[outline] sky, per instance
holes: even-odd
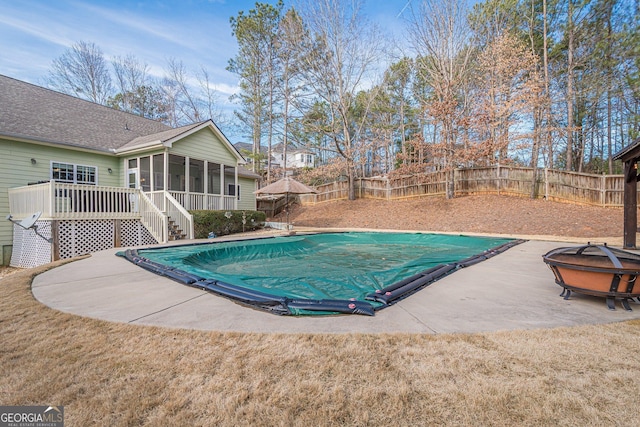
[[[189,72],[194,73],[203,67],[207,70],[218,93],[222,111],[229,116],[235,107],[227,100],[237,90],[238,76],[225,70],[229,60],[237,54],[237,43],[231,32],[229,19],[238,15],[239,10],[247,12],[255,6],[256,1],[238,0],[97,0],[93,1],[67,0],[0,0],[0,74],[42,86],[54,59],[58,58],[75,43],[82,41],[93,43],[102,50],[107,61],[116,56],[124,57],[131,54],[141,62],[147,64],[152,75],[160,77],[169,58],[182,61]],[[365,16],[385,28],[400,29],[407,5],[413,0],[365,0]],[[261,3],[275,4],[276,0],[262,0]],[[294,3],[285,0],[285,10]]]

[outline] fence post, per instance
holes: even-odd
[[[391,200],[391,196],[390,181],[388,177],[385,177],[386,185],[386,200]]]
[[[455,168],[453,171],[452,176],[452,181],[450,184],[453,188],[452,195],[455,198],[456,191],[456,187],[459,181],[459,174],[460,176],[459,168]],[[449,194],[449,190],[448,185],[449,187],[449,181],[447,178],[446,180],[445,195]]]
[[[601,177],[601,203],[602,207],[606,207],[606,175],[603,173]]]
[[[548,178],[548,169],[546,166],[544,169],[544,180],[545,192],[544,199],[547,200],[548,200],[548,190],[549,192],[548,183],[549,183]]]
[[[497,189],[498,195],[501,195],[501,179],[500,168],[500,164],[498,161],[496,170],[497,176]]]

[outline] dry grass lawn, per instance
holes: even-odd
[[[240,334],[167,329],[128,325],[88,319],[52,310],[34,300],[30,291],[31,278],[48,267],[9,274],[0,280],[0,366],[0,403],[4,405],[64,405],[66,426],[176,426],[215,425],[224,426],[447,425],[537,426],[640,425],[636,406],[640,392],[640,320],[608,325],[526,331],[432,336],[403,334],[381,335]]]

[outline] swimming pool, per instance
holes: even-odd
[[[480,262],[523,241],[512,239],[417,233],[350,232],[296,235],[223,242],[202,243],[167,247],[130,250],[118,253],[141,267],[188,285],[207,290],[241,303],[278,314],[329,314],[344,313],[374,315],[375,311],[393,304],[456,270]]]

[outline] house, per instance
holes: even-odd
[[[316,156],[312,151],[305,149],[296,149],[288,148],[286,154],[286,169],[307,168],[311,168],[315,167],[316,160]],[[284,151],[282,148],[282,143],[273,148],[273,157],[275,162],[281,165],[285,164],[284,157]]]
[[[220,210],[256,210],[257,175],[243,168],[245,160],[211,120],[174,128],[155,121],[76,98],[8,77],[0,75],[0,236],[2,263],[28,267],[112,247],[166,242],[174,238],[193,238],[193,224],[189,210],[203,209]],[[41,213],[36,223],[38,233],[14,223],[37,212]],[[3,220],[10,214],[14,222]]]

